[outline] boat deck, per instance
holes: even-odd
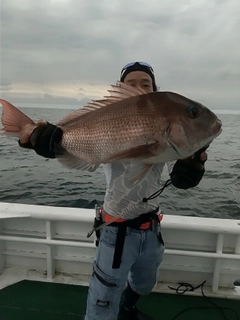
[[[36,281],[23,280],[13,285],[7,287],[0,290],[0,320],[58,320],[82,320],[84,316],[87,293],[87,287],[83,286],[64,284],[51,283]],[[240,300],[218,299],[185,295],[179,295],[174,292],[173,294],[152,293],[145,297],[141,298],[139,308],[156,320],[240,320]]]

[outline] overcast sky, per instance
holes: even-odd
[[[36,102],[53,103],[82,104],[91,99],[100,98],[106,94],[110,84],[115,83],[123,66],[130,61],[147,61],[153,66],[158,84],[162,90],[174,91],[201,102],[213,109],[240,109],[240,0],[232,0],[111,0],[0,0],[1,6],[1,97],[12,102]]]

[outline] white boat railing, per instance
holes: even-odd
[[[72,281],[78,282],[80,276],[88,280],[92,272],[92,264],[95,252],[95,237],[94,233],[89,239],[85,235],[91,230],[95,213],[95,209],[88,209],[42,206],[7,203],[0,203],[0,288],[7,270],[13,267],[30,271],[34,270],[44,275],[47,281],[55,281],[57,275],[70,276]],[[198,285],[205,280],[209,291],[213,295],[240,299],[240,293],[238,288],[234,287],[234,282],[240,278],[240,220],[201,218],[171,215],[165,215],[162,224],[162,232],[166,247],[164,260],[161,266],[159,278],[154,291],[169,292],[168,285],[173,285],[180,281]],[[27,271],[24,275],[28,277]]]

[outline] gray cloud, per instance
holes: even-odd
[[[128,2],[117,0],[90,1],[62,0],[48,1],[50,0],[34,1],[2,0],[1,23],[1,91],[5,98],[24,99],[46,99],[46,94],[58,101],[57,97],[64,97],[73,103],[84,99],[96,98],[96,91],[91,97],[93,87],[95,91],[116,81],[123,65],[129,61],[140,60],[147,61],[153,65],[161,89],[175,91],[206,102],[217,108],[237,108],[239,99],[239,80],[240,52],[239,38],[240,22],[239,15],[240,5],[238,0],[189,2],[183,1],[153,1],[147,5],[143,0],[133,0]],[[72,86],[72,91],[61,92],[66,86]]]

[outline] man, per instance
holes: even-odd
[[[140,297],[150,293],[157,280],[158,270],[162,260],[164,251],[164,244],[161,234],[160,222],[162,217],[158,204],[158,199],[153,197],[150,201],[143,201],[149,196],[159,190],[161,174],[164,164],[155,164],[143,179],[133,185],[129,180],[130,173],[134,170],[135,162],[130,161],[118,162],[104,165],[104,170],[106,177],[107,187],[103,207],[101,211],[101,218],[103,222],[108,222],[120,214],[124,217],[102,228],[99,244],[97,248],[93,268],[93,273],[89,288],[85,320],[151,320],[151,318],[138,310],[136,304]],[[204,162],[206,158],[206,152],[190,159],[177,161],[170,175],[173,185],[178,188],[188,189],[197,185],[200,181],[204,173]],[[152,67],[144,62],[134,62],[126,65],[121,72],[120,81],[134,87],[141,87],[148,93],[157,91],[154,73]],[[56,131],[56,126],[47,124],[34,147],[35,151],[42,156],[49,157],[48,142],[53,140],[58,144],[61,140],[61,129]],[[119,311],[119,305],[123,291],[123,303]],[[19,144],[24,147],[32,147],[29,143],[25,144]]]

